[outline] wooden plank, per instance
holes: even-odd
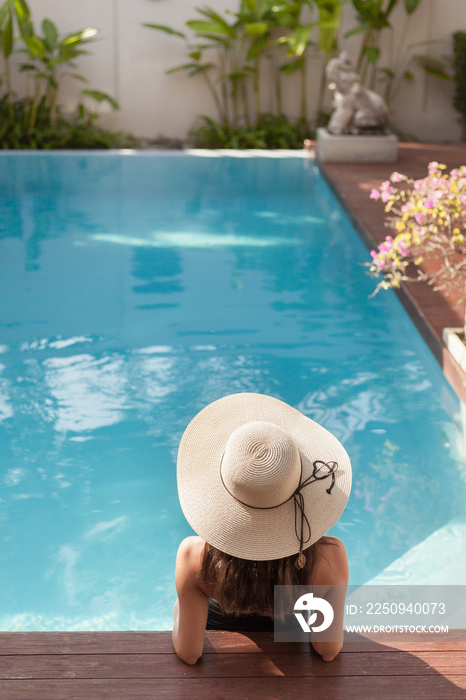
[[[150,678],[207,677],[212,678],[269,677],[282,676],[293,677],[404,676],[430,676],[456,674],[466,676],[466,652],[419,652],[415,655],[404,652],[388,652],[377,654],[364,652],[338,656],[332,663],[325,663],[316,653],[227,654],[207,655],[194,666],[190,667],[180,661],[174,653],[165,654],[30,655],[2,656],[0,660],[0,680],[62,678],[102,679],[107,678]]]
[[[230,700],[304,700],[373,700],[378,697],[387,700],[449,700],[466,700],[464,677],[451,676],[448,680],[440,676],[427,678],[409,677],[404,678],[388,677],[376,678],[372,677],[316,678],[310,684],[308,679],[279,677],[266,679],[198,679],[194,678],[174,679],[84,680],[0,681],[0,697],[9,700],[105,700],[192,700],[208,698]]]
[[[173,651],[170,632],[118,632],[0,632],[0,654],[15,654],[66,653],[70,654],[77,653],[140,653],[168,653]]]
[[[171,632],[100,632],[96,633],[86,632],[37,632],[27,633],[20,632],[16,633],[0,633],[0,655],[54,653],[80,654],[87,653],[173,653]],[[270,649],[276,648],[272,633],[259,633],[243,634],[231,632],[207,632],[204,653],[218,653],[234,651],[241,653],[260,653],[263,643]],[[309,647],[305,644],[288,644],[279,646],[291,651],[296,649],[304,651]]]
[[[453,631],[448,636],[440,635],[415,634],[406,636],[382,634],[374,635],[370,638],[354,634],[345,634],[345,642],[341,653],[348,653],[365,651],[382,652],[389,650],[420,651],[434,650],[445,651],[466,651],[466,632],[462,630]],[[263,651],[267,653],[281,651],[279,652],[302,653],[308,651],[309,645],[305,643],[278,643],[273,641],[273,633],[252,633],[208,632],[204,649],[204,654],[214,652],[218,653],[241,652],[247,653]]]
[[[71,654],[118,653],[169,653],[173,651],[170,632],[0,632],[0,655],[22,654],[61,653]],[[400,635],[379,635],[373,639],[364,638],[360,635],[345,635],[345,643],[341,653],[348,653],[365,651],[382,652],[388,649],[398,649],[407,651],[448,650],[466,650],[466,634],[463,630],[450,633],[447,641],[436,641],[433,635],[409,635],[409,641],[401,641]],[[274,643],[273,633],[261,632],[252,633],[214,632],[206,633],[204,654],[215,653],[244,653],[279,652],[301,653],[307,651],[308,645],[304,643]]]
[[[448,634],[424,634],[420,633],[408,634],[373,634],[364,636],[345,633],[345,641],[344,648],[346,652],[364,650],[380,651],[389,648],[409,651],[435,649],[442,651],[449,650],[466,650],[466,630],[450,630]]]

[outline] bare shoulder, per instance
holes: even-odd
[[[348,583],[349,574],[348,559],[346,549],[344,544],[338,537],[328,537],[325,541],[321,543],[321,555],[316,564],[313,575],[313,584],[319,584],[344,585]]]
[[[178,548],[177,558],[184,560],[199,560],[203,552],[205,544],[204,540],[198,536],[190,536],[182,540]]]
[[[183,577],[194,575],[200,572],[202,556],[205,544],[205,541],[201,538],[197,536],[191,536],[183,539],[178,548],[176,563],[176,575],[178,576],[183,575]]]
[[[338,537],[332,536],[325,536],[324,540],[321,544],[322,547],[326,548],[326,550],[331,550],[339,552],[341,554],[346,554],[346,548],[343,542]]]

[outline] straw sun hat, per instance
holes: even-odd
[[[178,491],[181,507],[192,528],[208,543],[227,554],[247,560],[272,560],[299,553],[323,536],[339,518],[347,502],[351,487],[351,466],[349,457],[340,442],[324,428],[289,405],[273,397],[254,393],[240,393],[227,396],[208,405],[195,416],[186,429],[179,447],[177,466]],[[305,561],[300,554],[296,566],[304,566]]]

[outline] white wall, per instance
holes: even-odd
[[[216,115],[214,104],[200,78],[190,78],[184,74],[166,75],[165,70],[185,61],[183,40],[142,27],[143,22],[166,24],[185,32],[185,21],[196,17],[194,7],[203,4],[188,0],[79,0],[29,0],[37,30],[42,19],[47,16],[54,21],[62,34],[90,26],[100,29],[98,39],[88,46],[92,55],[80,57],[77,69],[89,79],[89,87],[107,92],[116,98],[121,108],[119,112],[102,114],[101,123],[109,128],[125,130],[142,137],[154,138],[160,135],[183,138],[198,114]],[[404,85],[393,105],[392,114],[397,127],[404,133],[425,141],[444,142],[460,140],[458,116],[452,105],[453,85],[428,76],[418,68],[414,82]],[[452,32],[466,29],[466,0],[422,0],[418,10],[411,18],[405,45],[427,39],[441,39],[441,43],[419,47],[419,52],[440,56],[452,53]],[[72,109],[83,85],[68,78],[63,84],[60,99],[65,108]],[[308,97],[311,111],[317,97],[320,68],[318,59],[311,62]],[[291,81],[286,92],[289,116],[296,117],[297,81]],[[219,11],[236,8],[239,0],[210,0],[207,4]],[[360,38],[355,37],[344,41],[344,45],[356,57]],[[393,17],[399,31],[406,15],[400,6]],[[356,26],[348,5],[345,11],[345,27]],[[383,44],[384,56],[390,51],[387,39]],[[395,54],[400,55],[400,49],[395,46]]]

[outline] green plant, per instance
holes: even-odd
[[[317,117],[314,122],[318,122],[322,107],[326,86],[325,69],[329,60],[334,54],[337,48],[336,39],[341,20],[341,8],[347,0],[312,0],[317,12],[317,20],[306,24],[300,24],[299,15],[295,18],[295,22],[290,33],[279,38],[278,43],[288,46],[287,54],[292,60],[282,65],[280,69],[289,75],[299,69],[301,76],[300,103],[300,118],[304,123],[308,123],[306,94],[307,92],[307,59],[308,49],[312,48],[318,52],[313,55],[323,54],[324,62],[321,72],[318,103],[316,109]],[[315,28],[317,32],[317,41],[311,41]]]
[[[98,29],[88,28],[60,37],[56,25],[49,19],[44,19],[41,25],[42,34],[36,33],[27,0],[6,0],[0,8],[0,30],[1,48],[4,64],[4,77],[3,94],[0,93],[0,144],[2,148],[78,148],[113,147],[121,143],[135,142],[121,134],[113,134],[97,127],[94,122],[98,114],[96,109],[80,102],[73,117],[65,119],[61,113],[58,103],[58,92],[61,79],[68,76],[87,83],[83,76],[76,73],[74,60],[79,56],[88,52],[83,47],[95,38]],[[16,98],[9,65],[15,41],[21,45],[20,52],[26,54],[26,59],[20,64],[20,70],[28,75],[30,94]],[[114,99],[102,92],[84,89],[81,94],[95,105],[105,101],[118,110],[118,105]]]
[[[405,18],[397,38],[390,20],[392,14],[401,0],[351,0],[357,12],[358,25],[347,33],[345,37],[363,33],[363,37],[356,69],[364,83],[373,90],[379,82],[384,88],[384,98],[388,105],[393,102],[403,83],[414,79],[413,69],[415,65],[422,67],[427,73],[446,80],[451,80],[448,71],[448,61],[419,53],[424,46],[443,42],[431,40],[407,43],[407,39],[411,18],[420,5],[421,0],[403,0]],[[388,32],[389,42],[387,55],[383,65],[379,65],[382,57],[380,47],[382,32]]]
[[[35,33],[32,20],[30,18],[20,24],[21,32],[21,37],[25,45],[24,51],[27,55],[27,61],[22,64],[20,69],[29,73],[33,76],[34,86],[34,92],[28,128],[32,130],[35,124],[37,107],[42,98],[45,98],[45,103],[50,109],[50,116],[51,126],[55,124],[57,113],[57,96],[59,85],[60,74],[63,68],[75,69],[74,59],[80,55],[89,53],[81,47],[90,42],[99,31],[94,28],[87,28],[66,36],[60,41],[56,25],[50,19],[44,19],[42,23],[43,37]],[[68,71],[65,75],[87,82],[83,76]]]
[[[253,86],[255,117],[260,115],[260,82],[261,58],[267,48],[271,30],[274,25],[271,9],[272,4],[271,0],[259,2],[255,0],[242,1],[238,13],[231,13],[232,21],[222,16],[211,8],[197,9],[201,19],[190,20],[186,24],[189,29],[195,33],[195,44],[190,42],[185,33],[177,31],[168,26],[147,23],[143,26],[180,37],[185,41],[188,61],[167,71],[170,74],[186,70],[190,76],[201,75],[214,101],[220,123],[224,125],[235,123],[241,116],[247,123],[251,122],[248,89],[250,81]]]
[[[25,0],[6,0],[0,9],[0,38],[1,50],[4,62],[4,74],[7,90],[8,116],[11,121],[14,117],[14,110],[12,92],[12,87],[10,65],[10,58],[13,52],[13,48],[15,27],[18,27],[21,33],[22,27],[30,20],[30,13],[29,8]]]
[[[282,115],[265,114],[261,116],[256,125],[239,125],[233,126],[221,124],[207,117],[202,117],[189,133],[189,138],[195,147],[204,148],[253,149],[302,149],[304,138],[309,137],[309,133],[300,121],[292,122]]]
[[[361,76],[361,80],[373,88],[375,84],[377,63],[380,57],[380,34],[387,29],[393,30],[390,21],[390,17],[399,0],[352,0],[353,5],[357,12],[358,26],[347,32],[346,37],[356,34],[363,33],[363,38],[356,69]],[[417,8],[421,0],[404,0],[405,9],[409,17]],[[405,25],[405,34],[407,30]]]
[[[210,8],[197,9],[201,19],[190,20],[185,24],[194,34],[194,42],[190,41],[185,33],[165,25],[145,23],[146,27],[178,37],[185,41],[187,61],[169,70],[168,74],[184,70],[191,76],[202,76],[215,103],[220,124],[224,126],[236,126],[241,123],[258,125],[264,113],[273,113],[277,116],[282,115],[282,80],[296,72],[300,73],[299,107],[295,109],[304,125],[308,126],[310,121],[307,111],[307,65],[309,56],[318,56],[322,50],[328,59],[336,49],[336,34],[340,24],[340,9],[346,0],[242,0],[237,12],[228,12],[223,16]],[[274,107],[264,107],[269,85],[273,85]],[[324,84],[320,89],[323,96]]]
[[[326,87],[326,68],[329,61],[337,50],[337,34],[340,27],[342,6],[346,3],[346,0],[331,0],[330,2],[325,0],[315,0],[319,10],[318,39],[318,46],[324,57],[324,63],[322,71],[317,108],[317,126],[325,125],[327,121],[326,115],[323,115],[323,104]]]
[[[93,120],[89,121],[80,117],[78,113],[70,119],[65,119],[58,108],[54,125],[51,124],[50,113],[50,107],[45,104],[45,97],[40,101],[37,107],[35,127],[32,131],[24,128],[24,124],[30,114],[31,108],[31,99],[26,97],[13,101],[14,122],[10,122],[10,111],[7,94],[0,97],[0,147],[4,149],[83,149],[135,147],[138,141],[121,132],[115,133],[107,131],[98,127]]]
[[[82,91],[81,95],[88,99],[87,103],[78,103],[78,117],[86,127],[91,127],[93,122],[97,119],[99,115],[98,112],[99,106],[104,103],[108,104],[114,109],[119,109],[118,103],[106,93],[100,91],[87,89]]]
[[[456,32],[453,36],[454,45],[453,48],[454,74],[455,87],[454,100],[454,107],[459,111],[462,125],[462,139],[466,142],[466,32]]]

